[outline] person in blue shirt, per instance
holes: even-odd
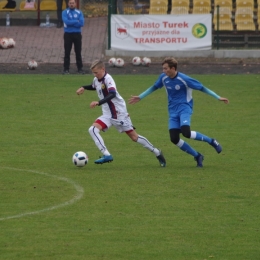
[[[81,53],[82,47],[82,38],[81,29],[84,25],[84,16],[82,12],[78,9],[76,9],[76,0],[69,0],[68,5],[69,7],[62,12],[62,18],[64,25],[64,48],[65,52],[64,59],[64,69],[63,74],[69,74],[70,64],[70,55],[73,43],[74,45],[74,49],[76,56],[76,64],[78,69],[78,73],[82,74],[86,73],[82,70],[83,66]]]
[[[166,90],[168,98],[168,107],[169,119],[168,123],[170,138],[171,142],[178,146],[183,151],[193,156],[197,163],[197,167],[203,167],[204,156],[193,148],[186,142],[180,138],[180,132],[184,137],[196,140],[206,142],[212,146],[219,154],[223,149],[216,139],[207,136],[196,131],[191,131],[190,126],[191,120],[191,116],[193,112],[193,105],[192,90],[198,90],[207,94],[228,105],[229,101],[227,98],[221,97],[214,92],[204,86],[198,81],[182,73],[177,71],[177,61],[173,58],[165,58],[162,64],[163,68],[163,72],[156,81],[155,84],[138,96],[131,96],[128,103],[135,104],[156,90],[161,88],[164,86]]]

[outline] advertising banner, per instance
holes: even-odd
[[[210,50],[212,46],[212,14],[188,14],[186,15],[112,15],[111,20],[111,49],[114,50],[141,51],[163,51],[167,50],[171,51],[186,50]]]

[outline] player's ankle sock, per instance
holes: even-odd
[[[189,144],[185,142],[184,142],[181,138],[177,144],[178,147],[183,151],[195,157],[198,155],[198,152],[192,148]]]
[[[152,151],[155,155],[156,157],[160,155],[161,153],[159,149],[158,148],[154,148],[154,150]]]
[[[200,133],[195,131],[191,131],[191,135],[190,139],[199,140],[197,141],[202,141],[206,142],[210,144],[212,142],[212,138],[209,137]]]
[[[107,149],[104,151],[103,150],[103,155],[107,156],[111,155]]]

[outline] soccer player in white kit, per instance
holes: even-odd
[[[158,78],[154,85],[149,88],[138,96],[132,96],[129,100],[129,104],[135,104],[156,90],[165,87],[168,99],[168,104],[169,122],[168,120],[170,138],[172,143],[173,143],[183,151],[193,156],[197,163],[197,167],[203,167],[204,156],[193,148],[186,142],[180,138],[180,132],[185,137],[210,144],[219,154],[223,149],[216,139],[215,139],[196,131],[191,131],[190,127],[193,110],[193,105],[192,90],[198,90],[211,96],[218,100],[228,105],[229,101],[226,97],[221,97],[214,92],[204,86],[198,81],[182,73],[177,71],[177,61],[173,58],[165,58],[162,64],[163,68],[163,73]]]
[[[103,62],[99,60],[95,60],[92,64],[90,68],[94,76],[95,76],[91,85],[82,86],[75,92],[79,95],[82,94],[86,90],[96,90],[98,95],[99,101],[92,101],[90,104],[90,108],[94,108],[97,106],[102,106],[102,115],[96,119],[92,126],[89,129],[89,133],[103,156],[95,161],[96,164],[101,164],[113,161],[113,157],[108,150],[105,144],[103,139],[100,134],[100,131],[104,131],[108,130],[112,125],[121,133],[125,132],[132,140],[140,144],[145,148],[154,153],[154,154],[159,161],[161,167],[166,167],[166,161],[161,151],[153,146],[146,138],[138,134],[133,126],[129,115],[127,111],[126,104],[124,100],[120,95],[117,90],[116,85],[112,77],[105,70],[105,66]]]

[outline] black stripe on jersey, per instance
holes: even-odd
[[[114,119],[117,119],[117,115],[114,103],[113,103],[110,99],[107,103],[109,107],[111,113],[111,117]],[[102,84],[104,84],[105,88],[102,88],[102,92],[105,98],[109,93],[109,92],[106,85],[105,84],[104,80],[103,79]]]

